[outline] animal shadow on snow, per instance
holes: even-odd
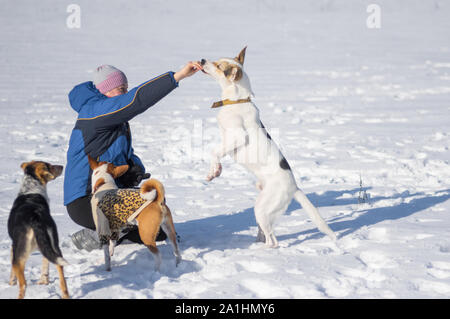
[[[182,237],[184,249],[191,247],[210,250],[245,249],[256,242],[257,226],[253,206],[240,212],[220,215],[193,220],[182,223],[176,225],[177,230]],[[370,204],[383,200],[396,199],[402,198],[402,202],[393,206],[370,208],[366,210],[358,211],[358,216],[349,220],[351,215],[341,215],[337,217],[328,217],[326,220],[331,229],[341,238],[354,232],[362,227],[376,224],[388,220],[395,220],[409,216],[450,199],[450,190],[441,190],[430,196],[425,196],[425,193],[411,193],[407,191],[389,197],[379,196],[370,198]],[[323,207],[353,205],[358,204],[358,194],[361,188],[351,190],[335,191],[328,191],[322,194],[308,194],[307,196],[316,207]],[[309,223],[308,229],[300,232],[282,235],[275,232],[279,241],[302,237],[303,239],[289,245],[294,245],[307,240],[320,238],[326,236],[319,231],[313,223]],[[294,199],[290,204],[285,214],[290,215],[302,207]],[[304,214],[306,220],[310,218],[302,209],[298,214]],[[343,194],[355,194],[347,198],[342,198]],[[362,188],[366,191],[371,188]],[[419,198],[408,199],[419,196]]]
[[[250,207],[246,209],[235,213],[224,214],[198,219],[176,224],[177,231],[181,234],[182,238],[186,238],[184,245],[186,247],[193,247],[203,249],[214,250],[237,249],[235,248],[246,249],[256,242],[257,225],[254,213],[254,207]],[[338,198],[349,191],[343,191],[341,192],[328,192],[322,195],[308,194],[308,198],[312,199],[314,205],[321,206],[330,206],[332,202],[335,205],[341,205],[348,204],[347,200],[341,202]],[[311,229],[296,234],[282,235],[277,234],[275,225],[275,233],[279,241],[299,236],[301,234],[312,234],[312,237],[320,237],[325,235],[318,231],[315,225],[311,224]],[[293,211],[301,209],[301,206],[293,199],[285,214],[290,215]],[[309,219],[308,215],[302,210],[299,214],[305,214],[304,216]]]
[[[395,194],[389,197],[380,196],[370,197],[370,205],[382,200],[393,200],[402,199],[401,203],[391,206],[371,208],[366,210],[358,211],[359,215],[355,218],[349,220],[349,215],[327,218],[326,220],[331,229],[338,234],[338,239],[350,234],[365,226],[370,226],[388,220],[395,220],[410,216],[416,213],[427,209],[445,201],[450,199],[450,189],[435,192],[435,195],[425,196],[425,193],[411,193],[407,191]],[[322,207],[352,205],[358,204],[358,194],[360,190],[364,191],[368,191],[371,187],[361,188],[344,191],[328,191],[321,195],[313,194],[307,196],[316,207]],[[277,237],[280,240],[297,237],[301,235],[314,234],[311,236],[302,241],[313,238],[323,236],[323,234],[319,233],[313,225],[313,228],[302,232]],[[287,210],[287,215],[298,209],[302,209],[300,205],[293,200]],[[339,198],[346,194],[356,194],[348,198]],[[412,198],[419,196],[419,198]]]
[[[331,227],[334,231],[340,231],[340,237],[348,235],[364,226],[369,226],[388,220],[395,220],[407,217],[422,211],[446,201],[450,198],[450,189],[437,191],[436,190],[435,194],[427,196],[424,192],[414,193],[407,191],[395,195],[391,197],[378,197],[371,199],[372,203],[376,201],[390,199],[396,199],[401,198],[402,202],[393,206],[379,207],[361,211],[359,217],[358,215],[355,219],[339,221],[340,217],[330,221]]]
[[[85,295],[92,291],[108,287],[121,286],[132,290],[151,289],[156,281],[164,276],[175,278],[179,277],[183,274],[198,271],[202,268],[195,261],[184,260],[176,267],[170,244],[166,243],[165,245],[158,245],[162,254],[163,262],[159,273],[153,270],[154,264],[153,258],[147,249],[137,245],[125,256],[113,256],[112,261],[112,272],[105,272],[103,264],[96,266],[94,270],[81,276],[95,275],[100,278],[93,282],[84,283],[81,288],[81,295]],[[188,221],[176,224],[177,233],[181,236],[180,248],[183,256],[183,250],[191,248],[205,249],[199,255],[215,250],[238,249],[246,249],[255,243],[257,228],[253,206],[237,213],[225,214]],[[376,224],[388,220],[395,220],[410,216],[450,199],[450,189],[436,192],[434,196],[427,196],[423,193],[412,193],[408,191],[388,197],[374,197],[370,199],[371,205],[381,200],[398,199],[403,199],[402,203],[393,206],[381,207],[358,211],[359,215],[355,218],[349,220],[350,215],[327,218],[326,220],[331,229],[339,234],[338,239],[355,232],[362,227]],[[307,194],[308,197],[317,208],[358,204],[357,195],[350,198],[341,198],[345,194],[351,193],[358,194],[359,189],[340,191],[328,191],[322,194]],[[308,240],[324,237],[313,224],[309,223],[308,229],[300,232],[281,235],[277,235],[279,242],[301,236],[306,237],[289,245],[295,245]],[[302,208],[298,203],[292,201],[285,214],[289,215]],[[305,214],[305,219],[310,219],[302,210],[299,214]],[[409,198],[419,196],[407,202]],[[117,252],[124,248],[119,246]]]
[[[159,272],[154,270],[155,265],[153,256],[145,246],[137,244],[123,244],[116,247],[114,255],[111,259],[111,271],[106,271],[104,263],[100,262],[89,271],[80,275],[82,277],[95,276],[95,280],[82,283],[80,291],[75,298],[82,298],[91,292],[101,289],[119,287],[137,291],[144,290],[153,290],[155,281],[156,282],[163,277],[177,278],[184,274],[197,271],[201,268],[197,263],[187,260],[182,260],[178,266],[175,266],[175,257],[173,253],[171,245],[166,240],[166,244],[157,243],[162,257],[162,263]]]

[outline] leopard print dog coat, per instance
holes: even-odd
[[[98,207],[109,221],[109,226],[112,234],[111,239],[116,240],[121,229],[130,224],[127,221],[129,217],[141,207],[145,202],[147,201],[140,196],[140,189],[113,189],[106,192],[98,203]]]

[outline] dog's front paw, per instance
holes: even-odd
[[[220,176],[220,175],[222,171],[222,167],[221,163],[215,163],[217,164],[213,164],[211,170],[206,179],[208,181],[210,181],[215,178]]]

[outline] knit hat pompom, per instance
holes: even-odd
[[[110,65],[102,65],[97,68],[94,72],[93,82],[97,89],[103,94],[104,94],[120,86],[128,83],[126,77],[124,73],[118,69]]]

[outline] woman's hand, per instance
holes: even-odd
[[[177,82],[178,82],[183,79],[191,76],[197,72],[202,69],[202,66],[197,62],[190,61],[180,70],[174,74],[174,77]]]

